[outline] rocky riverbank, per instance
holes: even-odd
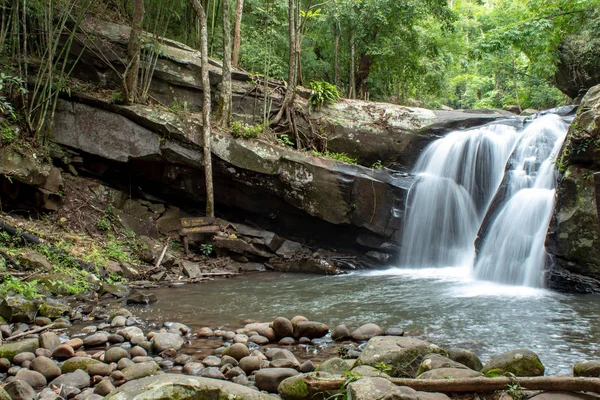
[[[530,350],[518,349],[493,357],[484,364],[469,350],[457,348],[444,349],[432,343],[405,336],[401,328],[384,329],[373,323],[350,329],[344,325],[333,327],[298,316],[289,319],[281,317],[269,322],[249,322],[235,330],[205,327],[195,330],[173,320],[157,325],[148,323],[134,316],[119,303],[95,305],[90,299],[71,308],[67,304],[53,301],[35,305],[19,297],[6,297],[0,306],[0,313],[8,319],[0,321],[0,330],[4,343],[0,348],[0,399],[78,399],[189,399],[203,398],[210,393],[236,398],[301,400],[329,396],[315,393],[313,388],[342,379],[346,382],[340,387],[326,391],[358,400],[375,400],[381,398],[416,399],[481,398],[510,398],[501,393],[468,394],[469,390],[456,390],[464,393],[428,393],[409,388],[412,383],[447,381],[489,377],[541,377],[545,370],[538,356]],[[574,395],[532,392],[513,385],[505,388],[512,398],[559,399],[597,399],[591,395]],[[572,372],[575,377],[600,377],[600,361],[586,360],[575,365]],[[395,386],[393,378],[407,378],[403,386]],[[482,392],[474,387],[472,392]]]

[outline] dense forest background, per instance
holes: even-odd
[[[578,73],[567,69],[597,62],[600,45],[600,0],[295,0],[298,21],[297,38],[299,44],[298,83],[309,88],[311,82],[326,82],[336,85],[345,97],[383,101],[412,106],[466,108],[511,108],[517,111],[550,108],[571,101],[558,88]],[[209,56],[218,59],[223,57],[223,4],[227,5],[232,26],[241,15],[241,44],[237,66],[250,72],[278,79],[287,79],[289,62],[289,2],[280,0],[201,0],[201,4],[206,12]],[[35,52],[31,48],[32,38],[19,38],[19,24],[31,24],[37,20],[36,35],[48,35],[49,44],[53,35],[66,36],[57,30],[62,14],[55,10],[54,23],[47,23],[52,16],[51,8],[73,8],[69,13],[70,22],[79,18],[78,8],[85,8],[85,13],[127,25],[131,24],[135,2],[128,0],[61,0],[53,2],[38,0],[2,0],[2,34],[4,70],[15,65],[8,53],[21,49],[23,54]],[[177,40],[200,50],[200,23],[189,0],[144,0],[145,13],[142,28],[151,33]]]
[[[568,99],[556,88],[555,77],[562,56],[583,57],[600,42],[600,0],[404,0],[299,0],[301,53],[299,82],[307,87],[310,81],[325,81],[336,84],[346,96],[436,108],[445,105],[455,108],[499,108],[512,105],[524,109],[530,108],[541,109],[563,104]],[[282,79],[286,77],[288,63],[287,2],[274,0],[245,0],[242,24],[242,40],[239,66],[250,71]],[[148,0],[147,7],[146,29],[153,30],[159,17],[164,21],[165,35],[198,48],[199,33],[187,0]],[[207,11],[209,30],[209,56],[221,58],[221,0],[208,0],[203,2]],[[354,95],[350,90],[350,85],[355,87]]]

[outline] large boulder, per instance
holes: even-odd
[[[445,351],[436,345],[417,339],[405,337],[384,336],[382,337],[374,337],[368,341],[363,351],[357,360],[356,365],[368,365],[374,367],[382,362],[388,365],[392,368],[391,375],[396,376],[415,377],[420,364],[425,356],[432,353],[446,355]]]
[[[420,379],[460,379],[481,377],[485,376],[482,373],[465,368],[437,368],[424,372],[417,377]]]
[[[281,382],[287,378],[298,375],[298,371],[294,369],[290,368],[269,368],[258,370],[255,374],[255,381],[256,385],[260,390],[264,390],[268,392],[274,393],[278,393],[278,387]]]
[[[468,367],[458,362],[452,360],[439,354],[430,354],[425,357],[421,363],[417,372],[417,376],[429,371],[442,368],[447,368],[468,369]]]
[[[539,376],[544,375],[545,368],[536,354],[530,350],[524,349],[519,349],[506,352],[494,357],[485,364],[481,372],[487,375],[499,375],[512,374],[516,376],[526,377]]]
[[[294,330],[294,336],[297,338],[306,337],[310,339],[316,338],[320,338],[326,335],[329,331],[328,326],[322,323],[313,321],[300,321],[295,325]]]
[[[7,321],[16,322],[32,323],[37,315],[40,306],[37,301],[24,298],[23,296],[19,295],[15,296],[4,297],[0,303],[0,316],[6,319]]]
[[[546,241],[546,248],[554,261],[546,275],[547,287],[563,291],[592,292],[600,292],[600,259],[596,256],[600,250],[600,221],[598,213],[594,173],[600,169],[600,84],[589,90],[583,100],[578,113],[569,130],[558,164],[562,174],[557,189],[556,202]]]
[[[578,377],[591,377],[600,378],[600,360],[587,360],[585,361],[581,361],[576,363],[573,368],[573,376]]]
[[[596,30],[592,27],[593,23],[584,22],[580,30],[576,33],[571,35],[565,39],[558,49],[559,61],[554,79],[557,87],[565,94],[574,99],[583,94],[587,90],[595,85],[600,84],[600,40],[597,35]],[[593,17],[588,20],[593,22]]]
[[[25,339],[20,341],[6,344],[0,346],[0,358],[5,358],[12,362],[15,355],[22,353],[27,352],[33,353],[39,346],[39,339]]]
[[[165,374],[156,376],[144,378],[126,383],[110,394],[105,398],[108,400],[152,400],[173,399],[184,400],[207,399],[226,399],[233,398],[243,400],[277,400],[276,396],[269,395],[234,383],[207,378],[198,377],[176,374]]]
[[[471,369],[476,371],[480,371],[483,366],[479,358],[474,353],[469,350],[460,348],[451,348],[446,350],[449,358],[454,361],[466,366]]]

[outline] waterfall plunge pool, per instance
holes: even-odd
[[[153,305],[132,307],[135,314],[149,320],[182,322],[193,328],[204,326],[238,328],[244,318],[267,322],[279,316],[291,317],[299,315],[328,324],[331,329],[342,322],[352,329],[373,321],[384,328],[401,327],[409,335],[443,346],[466,348],[475,352],[484,363],[492,356],[514,349],[527,348],[536,352],[545,366],[547,375],[570,375],[573,364],[580,360],[600,358],[600,296],[566,295],[545,290],[518,286],[505,286],[471,279],[471,268],[396,269],[353,273],[346,275],[327,277],[297,274],[263,273],[176,288],[152,289],[159,301]]]

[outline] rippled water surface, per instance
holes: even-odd
[[[153,305],[135,308],[137,314],[151,320],[179,321],[196,328],[202,326],[215,326],[239,327],[245,318],[268,322],[278,316],[303,315],[310,319],[326,323],[331,327],[344,322],[351,329],[368,322],[374,322],[384,327],[401,327],[409,334],[443,346],[459,346],[472,350],[485,362],[493,355],[516,348],[528,348],[539,354],[548,374],[569,374],[574,363],[582,359],[600,358],[600,296],[565,295],[539,289],[491,284],[469,279],[470,271],[460,268],[415,269],[396,269],[327,277],[307,275],[268,273],[251,275],[201,284],[152,290],[159,301]]]

